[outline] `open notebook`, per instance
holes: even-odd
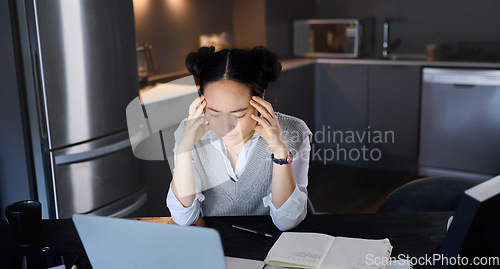
[[[339,269],[353,268],[360,269],[371,269],[386,268],[387,264],[383,265],[381,261],[389,259],[392,249],[392,247],[388,239],[380,239],[378,240],[342,237],[334,237],[329,235],[317,233],[307,233],[283,232],[279,238],[268,253],[265,261],[267,265],[294,268]]]
[[[261,269],[265,264],[261,261],[224,257],[223,250],[219,234],[215,229],[190,226],[186,227],[174,225],[133,220],[75,214],[73,220],[91,264],[94,269],[109,268],[146,268],[150,269],[161,268],[189,269],[194,268],[221,269],[225,268],[232,269]]]

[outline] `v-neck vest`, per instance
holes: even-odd
[[[271,157],[272,153],[266,140],[260,136],[247,164],[239,179],[235,182],[228,174],[225,165],[223,157],[219,150],[213,144],[198,143],[195,145],[193,154],[194,166],[200,176],[202,193],[205,197],[202,203],[202,215],[207,216],[255,215],[269,215],[269,208],[263,205],[262,199],[271,192],[271,187],[273,164]],[[311,132],[305,123],[301,120],[297,118],[279,113],[276,113],[284,137],[292,154],[295,154],[306,136],[310,136]]]

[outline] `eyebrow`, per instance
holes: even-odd
[[[231,113],[235,113],[247,110],[249,108],[240,108],[242,109],[238,109],[230,112]],[[217,110],[209,107],[206,108],[210,110],[211,110],[211,111],[219,113],[220,111]]]

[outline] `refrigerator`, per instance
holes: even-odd
[[[27,126],[28,160],[31,170],[34,198],[43,204],[42,214],[44,218],[70,218],[73,213],[79,213],[118,217],[147,215],[147,186],[143,176],[143,164],[133,155],[127,130],[126,107],[137,96],[139,91],[133,7],[132,0],[14,0],[9,3],[14,39],[20,89],[25,108],[24,117]]]

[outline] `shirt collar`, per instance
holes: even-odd
[[[220,139],[219,138],[213,130],[208,130],[200,139],[200,141],[208,142],[216,147],[218,150],[223,151],[224,147],[222,140]],[[259,132],[255,131],[252,137],[247,142],[247,143],[251,141],[257,140],[258,138],[262,136]]]

